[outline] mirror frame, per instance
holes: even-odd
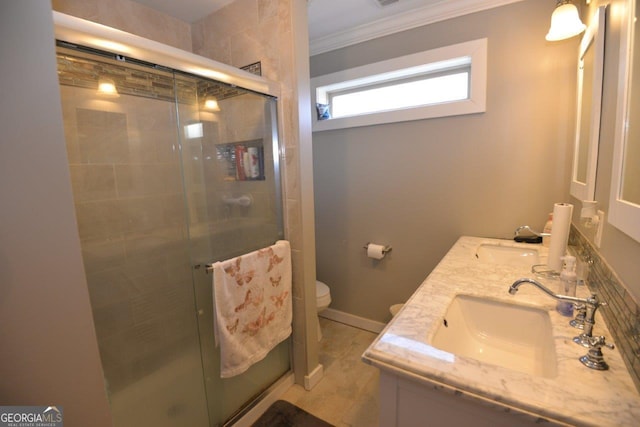
[[[573,162],[570,186],[570,194],[580,200],[594,200],[600,128],[601,108],[604,63],[605,25],[606,6],[600,6],[595,12],[588,27],[581,41],[579,51],[577,77],[578,84],[577,89],[576,128],[573,155]],[[590,48],[594,49],[593,70],[593,80],[591,84],[592,99],[589,117],[590,121],[588,140],[581,134],[583,106],[583,93],[585,88],[583,75],[584,71],[584,57]],[[580,147],[587,143],[586,183],[577,180],[579,165]]]
[[[622,199],[624,157],[627,143],[628,129],[631,124],[629,114],[629,105],[633,89],[631,84],[634,72],[640,72],[640,70],[633,70],[634,32],[634,22],[637,11],[636,6],[637,0],[627,0],[626,9],[626,15],[622,22],[620,52],[620,66],[618,80],[618,103],[617,108],[611,184],[609,206],[608,222],[640,243],[640,205]],[[637,92],[634,96],[640,96]]]

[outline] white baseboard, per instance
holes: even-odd
[[[319,382],[323,376],[323,365],[319,363],[309,375],[305,375],[304,380],[304,386],[305,390],[309,391],[313,389]]]
[[[258,420],[260,416],[266,412],[268,408],[280,398],[294,383],[294,374],[292,372],[281,378],[269,389],[267,394],[238,420],[237,422],[233,423],[233,427],[249,427]]]
[[[384,323],[361,317],[337,310],[328,308],[318,315],[327,319],[332,320],[375,333],[380,333],[384,328],[387,325]]]

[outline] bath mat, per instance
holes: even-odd
[[[267,410],[251,427],[335,427],[298,407],[284,400],[278,400],[271,405]]]

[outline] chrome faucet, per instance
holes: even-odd
[[[580,319],[580,323],[584,325],[582,333],[574,338],[573,341],[582,346],[590,349],[588,355],[580,359],[583,364],[593,369],[598,369],[603,370],[608,368],[602,357],[600,349],[603,345],[613,349],[613,345],[605,343],[604,337],[593,337],[592,333],[595,322],[594,318],[597,310],[601,305],[607,304],[599,301],[596,294],[592,294],[590,297],[585,299],[571,296],[556,294],[536,280],[527,278],[521,278],[513,283],[508,290],[509,294],[514,295],[517,293],[519,287],[524,283],[532,284],[552,298],[577,304],[582,304],[586,308],[583,315],[581,311],[578,316],[585,318]]]
[[[532,284],[553,298],[564,301],[580,304],[584,304],[586,311],[584,315],[584,320],[580,322],[584,324],[583,331],[579,336],[574,338],[574,342],[575,342],[585,347],[591,347],[587,339],[592,337],[592,333],[595,322],[595,313],[599,306],[604,305],[598,299],[596,294],[592,294],[591,297],[585,299],[572,296],[562,295],[553,293],[552,291],[534,279],[523,278],[514,282],[509,288],[509,292],[512,296],[517,292],[520,285],[524,283]]]

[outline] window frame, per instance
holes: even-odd
[[[487,39],[483,38],[408,55],[312,78],[311,83],[311,98],[313,111],[316,111],[316,102],[327,103],[328,97],[331,91],[343,91],[364,86],[372,87],[394,82],[401,78],[424,75],[431,72],[436,73],[463,65],[465,61],[470,64],[469,85],[469,95],[467,99],[365,114],[322,120],[318,120],[317,114],[313,115],[313,131],[320,131],[441,117],[480,113],[486,112],[487,48]]]

